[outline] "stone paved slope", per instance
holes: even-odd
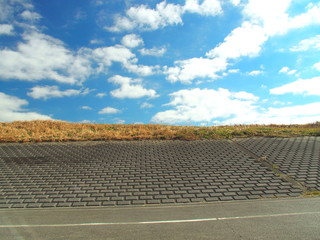
[[[254,199],[269,197],[278,197],[297,196],[301,194],[301,189],[282,179],[269,169],[239,149],[231,142],[224,140],[214,141],[121,141],[78,143],[49,143],[27,144],[0,144],[0,208],[64,207],[128,205],[203,202]]]
[[[282,172],[290,176],[297,181],[303,184],[311,190],[316,190],[320,191],[320,137],[300,137],[296,138],[260,138],[236,139],[235,141],[252,152],[258,155],[267,157],[268,162],[272,163],[276,167]]]

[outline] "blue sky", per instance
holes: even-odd
[[[34,0],[0,0],[0,121],[51,119],[76,122],[111,123],[131,124],[136,123],[151,123],[204,126],[238,124],[300,124],[320,121],[320,1],[305,0],[185,0],[173,1],[139,0],[56,0],[52,1]]]

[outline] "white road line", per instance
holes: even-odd
[[[19,225],[0,225],[0,228],[22,228],[57,227],[69,227],[92,226],[97,226],[120,225],[134,225],[153,224],[157,224],[180,223],[187,223],[202,222],[217,221],[234,220],[245,219],[266,218],[275,217],[292,216],[307,215],[316,214],[320,214],[320,212],[303,212],[301,213],[286,213],[280,214],[258,215],[247,216],[225,217],[210,218],[196,219],[173,220],[148,221],[128,222],[113,222],[107,223],[109,222],[101,223],[85,223],[63,224],[37,224],[25,225],[27,224]]]

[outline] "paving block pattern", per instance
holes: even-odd
[[[266,159],[282,172],[290,176],[297,181],[304,184],[308,188],[320,191],[320,137],[299,137],[295,138],[261,138],[239,139],[234,140],[250,151],[261,157],[266,157]]]
[[[0,144],[0,208],[70,207],[128,205],[163,204],[222,201],[253,199],[272,197],[280,197],[297,196],[301,194],[301,190],[280,178],[271,171],[239,149],[233,143],[223,140],[215,141],[121,141],[78,143],[48,143],[26,144]]]

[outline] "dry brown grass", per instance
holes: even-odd
[[[128,125],[106,124],[95,124],[73,123],[58,121],[38,121],[17,121],[9,123],[0,122],[0,142],[49,142],[72,141],[114,140],[131,140],[154,139],[181,139],[185,140],[208,139],[261,136],[280,137],[309,136],[320,136],[320,122],[303,125],[242,125],[230,126],[208,127],[176,126],[146,124],[148,125]]]

